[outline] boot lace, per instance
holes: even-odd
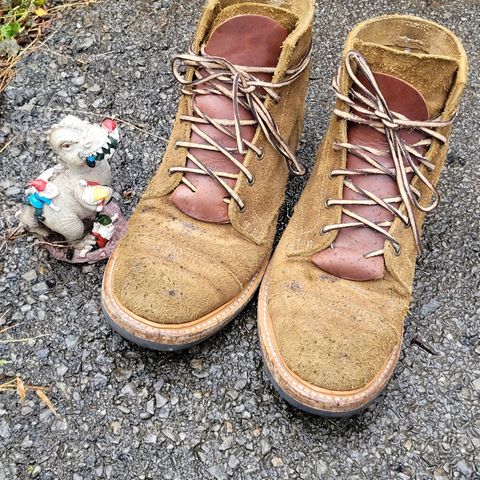
[[[274,74],[276,68],[262,67],[251,67],[235,65],[222,57],[208,55],[203,45],[197,55],[192,48],[187,53],[175,56],[172,65],[173,74],[178,82],[183,86],[182,93],[191,96],[193,100],[200,95],[219,95],[229,98],[233,104],[233,120],[212,118],[206,114],[192,101],[192,115],[182,115],[179,119],[191,123],[191,129],[206,143],[196,143],[189,141],[177,141],[175,146],[220,152],[226,157],[239,169],[239,173],[235,174],[213,170],[189,151],[187,156],[197,168],[191,168],[184,166],[171,167],[168,173],[187,172],[209,176],[227,191],[229,198],[223,200],[230,204],[230,197],[237,203],[240,211],[244,211],[245,205],[240,197],[223,179],[238,179],[242,173],[252,185],[254,181],[253,174],[233,155],[238,154],[245,155],[249,149],[255,152],[259,159],[263,158],[264,150],[243,138],[241,131],[241,126],[255,126],[260,127],[267,140],[285,159],[290,172],[295,175],[303,175],[306,171],[304,165],[298,161],[281,134],[273,117],[266,107],[264,102],[268,96],[278,103],[281,99],[276,90],[293,83],[307,68],[310,58],[310,50],[298,65],[286,71],[284,78],[277,83],[261,81],[254,75],[261,73]],[[217,130],[236,140],[236,148],[224,147],[196,125],[213,125]],[[253,119],[244,120],[240,119],[240,106],[250,112]],[[193,191],[197,190],[195,186],[183,176],[181,181]],[[189,74],[191,67],[195,72]]]
[[[389,109],[386,101],[365,58],[359,52],[351,50],[347,53],[345,63],[346,70],[352,82],[348,96],[341,94],[339,87],[339,78],[334,79],[333,86],[337,98],[350,107],[349,113],[335,108],[334,113],[337,117],[354,123],[367,125],[384,134],[387,140],[389,152],[366,146],[352,144],[347,142],[335,142],[333,146],[339,150],[343,149],[368,163],[369,168],[349,169],[336,169],[329,173],[331,177],[344,176],[343,186],[365,198],[356,200],[329,199],[325,202],[327,206],[341,205],[343,214],[351,218],[350,222],[327,225],[322,228],[322,233],[343,229],[357,227],[369,228],[383,235],[392,245],[397,256],[401,253],[401,245],[388,230],[394,221],[373,222],[347,208],[356,205],[381,206],[402,221],[404,225],[411,228],[418,251],[422,248],[419,228],[415,216],[415,209],[425,212],[430,212],[438,206],[440,198],[438,191],[420,169],[421,164],[430,172],[434,171],[435,165],[428,160],[423,153],[432,143],[433,138],[445,145],[447,138],[434,129],[441,127],[445,127],[451,124],[454,118],[445,121],[439,117],[425,121],[415,121]],[[361,175],[386,175],[396,181],[399,195],[391,198],[381,198],[369,191],[354,184],[348,177]],[[411,145],[407,144],[400,136],[400,129],[419,130],[429,137]],[[421,197],[420,191],[411,184],[416,177],[432,194],[432,202],[425,206],[420,203]],[[386,167],[372,157],[384,155],[390,153],[394,164],[393,168]],[[360,81],[354,70],[354,66],[362,73],[372,87],[373,93],[368,90]],[[364,258],[370,258],[383,255],[384,249],[364,253]],[[401,210],[401,204],[405,205],[405,214]],[[412,174],[411,180],[407,177]]]

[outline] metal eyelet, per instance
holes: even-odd
[[[325,231],[325,227],[322,227],[320,231],[321,235],[326,235],[328,232]]]
[[[246,205],[244,204],[241,208],[239,205],[239,211],[240,213],[244,213],[246,210]]]
[[[324,206],[327,210],[328,209],[332,207],[333,206],[329,204],[329,200],[327,199],[326,201],[325,199]]]
[[[342,150],[342,147],[340,145],[342,142],[336,139],[336,140],[333,141],[332,145],[332,149],[336,152],[338,152]]]
[[[399,244],[398,249],[392,246],[393,247],[395,256],[398,257],[401,255],[402,251],[402,249],[400,245]]]
[[[263,148],[260,148],[261,153],[256,155],[258,160],[262,160],[264,158],[265,152]]]
[[[247,177],[247,182],[249,186],[253,186],[255,182],[255,179],[252,175],[252,179],[250,181]]]

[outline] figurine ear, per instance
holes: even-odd
[[[53,127],[49,130],[47,139],[50,144],[56,148],[57,147],[56,134],[58,130],[59,126],[57,125],[59,124],[52,126]]]
[[[47,141],[50,143],[52,143],[52,138],[54,133],[58,127],[58,124],[54,124],[47,132]]]

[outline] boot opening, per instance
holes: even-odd
[[[390,47],[399,50],[426,54],[430,55],[451,57],[458,61],[462,57],[463,49],[459,43],[457,38],[447,29],[431,22],[419,18],[398,16],[392,16],[390,17],[381,17],[360,25],[357,37],[361,41]]]

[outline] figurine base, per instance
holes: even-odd
[[[45,247],[51,255],[51,256],[60,261],[75,264],[92,264],[107,259],[111,254],[120,240],[124,236],[127,226],[127,221],[123,215],[118,205],[112,200],[104,207],[101,213],[109,216],[110,218],[117,214],[113,236],[108,242],[105,247],[95,249],[81,256],[78,251],[68,247],[49,245],[45,245]]]

